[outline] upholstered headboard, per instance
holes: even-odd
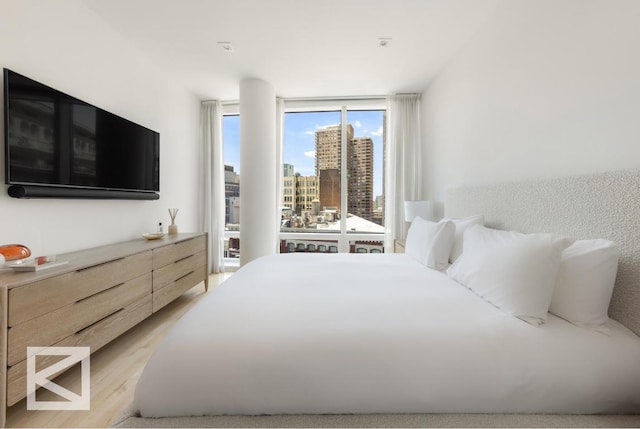
[[[447,192],[445,204],[445,216],[457,218],[477,214],[484,214],[486,226],[501,229],[516,230],[528,233],[535,232],[551,232],[578,239],[604,238],[617,242],[621,254],[615,288],[608,314],[640,336],[640,169],[551,179],[452,189]]]

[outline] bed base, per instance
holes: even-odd
[[[359,415],[285,415],[263,416],[212,416],[169,418],[145,418],[130,416],[118,421],[113,427],[131,428],[164,427],[213,427],[243,428],[260,427],[297,428],[312,427],[335,428],[367,428],[384,427],[388,428],[437,427],[493,427],[497,428],[538,427],[600,427],[640,427],[640,415],[567,415],[513,414],[361,414]]]

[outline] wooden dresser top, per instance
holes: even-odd
[[[143,238],[96,247],[63,254],[56,255],[56,261],[68,260],[66,264],[35,272],[18,272],[8,269],[0,272],[0,288],[6,288],[10,289],[39,280],[82,269],[150,250],[205,235],[205,233],[181,233],[174,236],[166,235],[162,238],[154,240],[147,240]]]

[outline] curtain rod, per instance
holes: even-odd
[[[315,97],[276,97],[277,99],[281,99],[285,101],[333,101],[366,100],[375,100],[386,99],[391,95],[372,95],[370,96],[341,96],[333,97],[329,96]],[[223,100],[225,101],[220,101],[222,105],[226,105],[239,104],[240,100]],[[394,95],[411,95],[411,93],[399,93]],[[220,100],[201,100],[201,102],[218,101]]]
[[[389,95],[372,95],[370,96],[339,96],[333,97],[329,96],[315,97],[291,97],[287,98],[281,97],[285,101],[334,101],[363,100],[386,99]]]

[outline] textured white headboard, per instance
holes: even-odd
[[[617,243],[621,252],[616,283],[608,314],[640,336],[640,170],[632,170],[532,181],[450,189],[447,193],[445,204],[445,216],[457,218],[477,214],[483,214],[488,227],[526,232],[551,232],[578,239],[605,238]]]

